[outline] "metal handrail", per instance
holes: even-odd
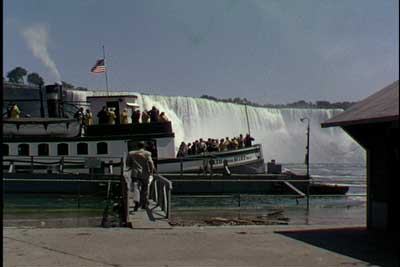
[[[208,173],[213,176],[213,166],[215,163],[214,159],[215,160],[223,160],[223,165],[224,163],[225,168],[229,167],[227,162],[223,159],[225,159],[224,155],[227,154],[229,155],[233,152],[240,150],[238,153],[240,153],[244,151],[255,150],[258,148],[257,155],[258,153],[258,158],[262,157],[262,145],[260,144],[255,144],[250,147],[246,147],[238,149],[230,150],[226,151],[218,152],[218,155],[213,154],[216,152],[203,152],[197,155],[191,155],[183,157],[177,157],[176,159],[180,160],[180,174],[182,177],[184,170],[184,163],[188,161],[189,162],[193,161],[194,160],[199,160],[197,161],[203,160],[202,171],[204,173]]]
[[[157,207],[160,207],[165,214],[165,219],[170,219],[171,215],[171,204],[172,186],[172,182],[164,177],[158,174],[154,174],[153,179],[149,186],[149,193],[150,191],[149,199],[154,201]],[[129,172],[125,172],[121,176],[122,204],[122,211],[123,221],[128,224],[129,218],[129,187],[128,183],[130,183]]]
[[[154,174],[154,178],[151,184],[150,185],[150,194],[149,198],[153,200],[161,210],[165,213],[165,217],[170,220],[171,214],[171,197],[172,191],[173,185],[172,187],[172,182],[164,177],[158,174]]]
[[[261,144],[255,144],[250,147],[246,147],[235,149],[228,150],[224,151],[214,152],[208,152],[208,151],[193,155],[190,155],[182,157],[177,157],[177,159],[188,160],[201,160],[205,158],[208,158],[217,159],[225,154],[230,154],[237,151],[240,153],[241,152],[250,150],[254,150],[258,148],[261,152]],[[213,155],[216,153],[218,153],[218,155]]]

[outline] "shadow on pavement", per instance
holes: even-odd
[[[331,251],[366,262],[372,265],[383,266],[400,266],[400,261],[399,240],[391,236],[385,235],[381,233],[371,233],[365,228],[340,228],[336,229],[321,229],[313,230],[291,231],[276,231],[276,233],[304,242],[323,249]]]

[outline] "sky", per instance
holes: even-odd
[[[94,90],[105,90],[105,76],[101,74],[91,74],[90,70],[98,58],[102,58],[102,48],[104,44],[110,91],[128,91],[171,96],[199,96],[206,94],[221,98],[240,97],[262,104],[281,104],[302,100],[310,101],[325,100],[333,102],[361,100],[399,78],[399,0],[252,0],[82,0],[3,0],[3,78],[13,67],[22,66],[30,72],[37,72],[50,84],[60,80]]]

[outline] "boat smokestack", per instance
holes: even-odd
[[[49,85],[45,86],[46,90],[47,103],[48,111],[48,116],[54,118],[58,118],[63,117],[62,100],[62,85],[58,83],[53,84],[55,85]]]

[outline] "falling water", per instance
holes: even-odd
[[[266,160],[274,159],[280,162],[292,163],[304,161],[306,141],[306,123],[301,123],[300,118],[306,117],[310,119],[310,161],[314,163],[331,163],[364,162],[364,150],[339,127],[322,129],[320,123],[341,112],[341,109],[296,109],[288,108],[284,109],[253,107],[247,107],[251,135],[255,138],[255,142],[263,145],[264,156]],[[188,97],[173,97],[141,95],[138,102],[146,109],[150,109],[153,105],[165,112],[172,122],[176,137],[177,146],[181,141],[190,142],[200,138],[217,138],[232,137],[247,133],[247,124],[245,106],[231,103],[225,103],[204,99]]]
[[[306,117],[310,119],[310,163],[355,163],[364,162],[364,150],[349,136],[340,127],[326,128],[322,129],[320,123],[343,111],[339,109],[300,109],[286,108],[282,109],[254,107],[248,106],[248,115],[251,135],[255,138],[255,142],[263,145],[264,158],[268,161],[272,159],[285,163],[299,163],[304,162],[307,124],[301,122],[300,118]],[[115,94],[134,94],[138,96],[138,104],[148,111],[152,106],[156,106],[160,111],[164,111],[172,122],[176,138],[177,147],[181,141],[192,142],[197,139],[234,137],[240,134],[246,134],[248,130],[246,117],[245,106],[237,104],[220,102],[199,98],[175,96],[158,96],[124,92]]]

